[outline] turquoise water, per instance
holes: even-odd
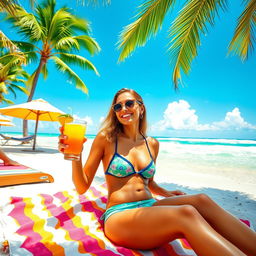
[[[44,137],[57,137],[61,134],[57,133],[38,133],[37,136]],[[18,132],[7,132],[3,134],[5,134],[11,136],[17,136],[22,137],[22,133]],[[95,138],[95,135],[93,135],[87,134],[86,137],[90,139],[93,138]],[[32,135],[35,133],[32,133],[28,135]]]
[[[216,172],[222,170],[235,172],[242,171],[246,173],[256,172],[256,140],[226,139],[217,139],[195,138],[179,138],[157,137],[160,143],[160,149],[158,158],[158,162],[164,163],[165,168],[186,169],[192,170],[199,169],[201,170],[210,169]],[[60,135],[56,133],[38,133],[38,137],[57,137]],[[17,132],[9,132],[5,135],[16,136],[22,136],[22,134]],[[89,139],[94,139],[96,135],[88,134],[85,136]]]
[[[164,161],[165,165],[171,168],[187,169],[192,170],[199,169],[203,171],[206,170],[211,170],[215,172],[219,171],[237,173],[242,171],[243,173],[248,174],[256,171],[256,140],[223,139],[177,138],[157,138],[160,142],[160,151],[158,160]]]
[[[187,145],[204,145],[208,146],[212,145],[231,146],[255,147],[256,145],[256,140],[251,140],[231,139],[215,139],[195,138],[171,138],[155,137],[161,142],[166,142],[182,144]]]
[[[155,139],[156,138],[161,142],[173,143],[185,145],[195,145],[216,146],[229,146],[250,147],[256,147],[256,140],[251,140],[231,139],[214,139],[208,138],[210,139],[204,138],[179,138],[161,137],[157,137],[156,135]],[[38,133],[38,136],[43,137],[57,137],[60,135],[57,133]],[[18,132],[7,132],[6,135],[21,136],[22,136],[22,133]],[[86,137],[90,139],[96,138],[95,137],[95,135],[91,134],[87,134]]]

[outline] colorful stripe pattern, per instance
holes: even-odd
[[[59,192],[54,194],[39,194],[28,198],[16,197],[12,197],[9,202],[4,208],[2,223],[6,224],[5,230],[6,232],[5,237],[8,242],[9,250],[10,255],[37,256],[76,256],[83,255],[106,256],[118,255],[133,256],[164,256],[169,255],[173,256],[186,255],[194,256],[196,255],[187,242],[182,239],[178,239],[157,249],[149,251],[144,251],[132,250],[114,245],[104,236],[103,229],[103,224],[100,218],[103,213],[106,206],[106,195],[107,193],[105,184],[90,188],[85,195],[78,195],[75,190]],[[4,248],[6,251],[6,240]]]
[[[0,175],[7,175],[16,174],[33,173],[38,173],[39,171],[28,167],[26,166],[21,165],[15,166],[4,166],[4,164],[2,163],[0,163]]]

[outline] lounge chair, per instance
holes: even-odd
[[[0,135],[2,138],[2,144],[1,144],[2,146],[7,144],[10,141],[15,141],[23,143],[23,142],[27,142],[32,143],[33,139],[34,139],[35,135],[33,135],[25,137],[20,138],[16,137],[8,136],[1,134]]]
[[[49,174],[30,168],[26,166],[21,165],[15,166],[6,166],[2,163],[0,163],[0,187],[14,185],[24,184],[31,183],[52,182],[54,181],[53,177]]]

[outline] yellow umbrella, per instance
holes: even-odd
[[[5,117],[2,115],[0,115],[0,122],[11,122],[11,120],[6,117]]]
[[[51,104],[46,101],[42,99],[36,99],[38,100],[34,100],[22,104],[14,105],[8,107],[2,108],[0,108],[0,113],[9,116],[11,116],[19,118],[26,120],[36,120],[35,131],[35,136],[33,146],[33,150],[35,150],[36,138],[38,126],[38,121],[58,121],[58,116],[66,113],[64,113],[64,112],[51,105]]]
[[[11,122],[1,122],[0,120],[0,126],[15,126],[15,124]]]

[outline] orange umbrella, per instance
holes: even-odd
[[[1,122],[0,120],[0,126],[15,126],[15,124],[11,122]]]
[[[6,117],[5,117],[2,115],[0,115],[0,122],[11,122],[11,120]]]
[[[8,107],[2,108],[0,108],[0,113],[9,116],[11,116],[24,119],[25,120],[36,120],[35,131],[35,136],[33,146],[33,150],[35,150],[36,138],[38,126],[38,121],[58,121],[58,116],[66,113],[58,109],[46,101],[42,99],[36,99],[38,100],[34,100],[22,104],[14,105]]]

